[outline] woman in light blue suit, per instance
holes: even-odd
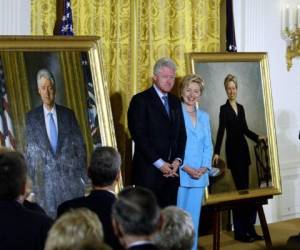
[[[205,188],[209,183],[208,171],[211,169],[211,165],[213,149],[211,138],[209,115],[204,111],[197,109],[197,103],[198,103],[204,87],[204,81],[199,75],[188,75],[183,79],[181,89],[182,106],[187,136],[184,160],[179,172],[180,176],[180,186],[178,191],[177,206],[185,210],[191,214],[193,221],[195,232],[195,236],[193,250],[197,250],[198,236],[198,228],[202,201]]]

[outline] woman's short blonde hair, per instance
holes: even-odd
[[[192,74],[190,75],[186,75],[182,80],[180,88],[180,95],[182,95],[184,88],[186,88],[189,84],[193,82],[198,84],[199,85],[201,94],[203,93],[205,83],[203,79],[202,79],[200,75],[196,74]]]
[[[235,75],[229,74],[225,77],[224,82],[224,86],[226,90],[229,82],[233,82],[235,85],[236,89],[238,88],[237,77]]]
[[[67,212],[60,217],[58,219],[51,228],[48,234],[45,246],[45,250],[71,250],[78,244],[82,241],[86,239],[92,239],[100,241],[103,241],[103,230],[102,225],[96,214],[90,210],[86,208],[79,208]]]

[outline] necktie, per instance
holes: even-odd
[[[169,115],[169,111],[168,96],[166,95],[162,97],[164,106],[168,115]]]
[[[53,115],[52,113],[48,113],[49,117],[49,125],[50,139],[50,143],[52,148],[54,152],[56,152],[57,142],[58,136],[54,120]]]

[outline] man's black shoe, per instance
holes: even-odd
[[[255,238],[248,234],[244,234],[246,235],[235,235],[235,240],[239,241],[244,242],[250,243],[255,241]]]
[[[253,237],[255,241],[264,240],[264,236],[259,235],[255,233],[256,234],[251,234],[251,237]]]

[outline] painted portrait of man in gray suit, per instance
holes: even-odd
[[[42,105],[30,111],[26,114],[25,136],[25,152],[28,168],[28,172],[33,182],[33,190],[36,196],[36,200],[46,211],[48,215],[54,218],[56,216],[56,212],[58,205],[67,200],[84,195],[84,181],[86,178],[86,150],[83,138],[74,113],[71,109],[62,106],[55,103],[56,86],[54,77],[50,71],[46,69],[40,69],[37,74],[38,92],[42,101]]]

